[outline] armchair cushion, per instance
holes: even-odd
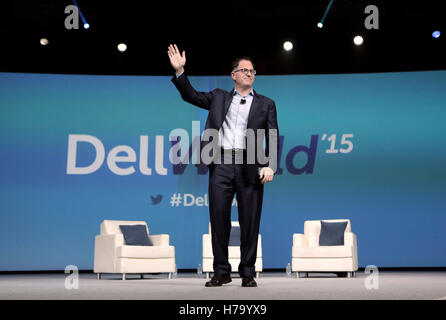
[[[302,246],[304,247],[292,246],[292,258],[352,258],[353,254],[353,247],[349,246],[324,246],[314,247]]]
[[[321,230],[319,240],[319,246],[331,246],[344,245],[344,234],[348,221],[342,222],[327,222],[321,221]]]
[[[144,259],[153,259],[174,258],[175,256],[175,248],[172,246],[136,246],[132,245],[130,246],[126,245],[122,246],[116,248],[116,257],[119,258]]]
[[[126,245],[147,246],[152,246],[152,244],[148,237],[147,230],[145,225],[120,225],[120,228],[123,234]]]

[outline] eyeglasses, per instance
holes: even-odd
[[[243,68],[241,69],[234,70],[234,73],[239,72],[237,71],[241,71],[244,74],[248,74],[249,72],[253,75],[256,75],[256,70],[252,69]]]

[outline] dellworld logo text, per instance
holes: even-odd
[[[107,166],[112,173],[122,176],[132,175],[136,172],[137,152],[131,146],[121,145],[114,147],[106,153],[104,145],[100,139],[92,135],[84,134],[69,134],[66,173],[70,175],[86,175],[94,173],[102,167],[106,158]],[[189,136],[187,131],[183,129],[175,129],[170,132],[169,137],[172,145],[168,153],[173,175],[182,175],[190,161],[197,166],[197,174],[207,174],[208,166],[198,165],[199,161],[200,144],[199,121],[194,121],[192,125],[192,143],[189,145]],[[296,175],[304,174],[312,174],[314,170],[319,139],[319,134],[312,134],[308,145],[297,145],[287,151],[285,157],[285,167],[289,173]],[[321,141],[329,142],[329,147],[325,150],[325,154],[347,154],[353,150],[352,134],[342,134],[340,145],[345,148],[336,148],[336,134],[322,134]],[[139,159],[138,163],[139,171],[142,175],[152,175],[152,169],[149,165],[149,135],[140,135],[139,140]],[[155,135],[155,147],[154,170],[159,175],[168,175],[169,171],[165,166],[164,135]],[[93,161],[81,167],[78,163],[78,147],[79,143],[87,143],[94,148],[95,156]],[[271,161],[275,157],[276,174],[282,174],[284,169],[280,166],[284,152],[283,148],[285,140],[285,136],[279,136],[279,139],[271,139],[279,143],[277,156],[271,156],[264,161]],[[306,162],[296,167],[296,158],[302,159],[306,155]],[[183,157],[177,158],[181,153]],[[217,132],[212,134],[219,136]]]

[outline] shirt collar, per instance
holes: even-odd
[[[242,96],[241,95],[234,87],[234,91],[233,94],[234,96],[238,94],[238,95]],[[254,96],[254,92],[252,87],[248,95]]]

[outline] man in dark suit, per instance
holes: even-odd
[[[194,89],[187,78],[184,68],[186,61],[185,50],[181,55],[176,45],[169,45],[168,55],[175,74],[172,81],[185,101],[209,111],[204,131],[216,131],[213,151],[208,154],[203,154],[205,147],[211,142],[202,138],[201,147],[201,159],[208,155],[211,161],[204,161],[209,167],[209,203],[212,246],[214,258],[214,277],[206,283],[206,287],[221,286],[232,281],[230,276],[231,266],[228,261],[228,247],[231,228],[231,205],[235,194],[237,198],[240,227],[240,237],[241,259],[238,269],[244,287],[254,287],[258,285],[254,279],[264,184],[273,180],[274,174],[277,167],[278,143],[278,129],[276,109],[274,101],[255,92],[252,88],[256,73],[251,59],[245,57],[236,59],[233,64],[231,75],[234,82],[234,89],[229,92],[219,89],[208,92],[199,92]],[[265,135],[268,158],[264,157],[263,142]],[[248,131],[253,134],[249,140]]]

